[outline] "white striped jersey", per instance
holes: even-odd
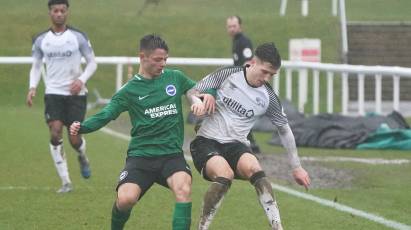
[[[239,141],[248,145],[247,136],[256,121],[262,116],[268,116],[272,123],[276,126],[282,126],[289,123],[284,112],[279,99],[268,83],[260,87],[253,87],[249,85],[245,77],[246,68],[240,67],[225,67],[209,75],[199,82],[196,87],[199,91],[203,92],[207,89],[216,89],[216,112],[212,115],[205,118],[197,134],[204,137],[216,140],[221,143],[226,143],[235,141]]]
[[[38,35],[33,39],[32,53],[33,59],[42,60],[43,58],[46,65],[46,75],[44,79],[46,88],[45,93],[47,94],[70,95],[70,85],[74,80],[79,78],[83,72],[81,65],[81,57],[84,56],[87,60],[94,57],[94,53],[91,46],[90,42],[85,34],[71,27],[67,27],[66,31],[59,33],[55,33],[50,29]],[[88,91],[84,86],[78,95],[83,95]]]

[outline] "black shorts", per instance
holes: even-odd
[[[235,175],[235,178],[240,178],[236,172],[237,164],[241,156],[245,153],[252,153],[251,148],[243,143],[241,142],[232,142],[223,144],[218,142],[215,140],[206,138],[201,136],[197,136],[190,144],[190,149],[194,164],[199,173],[202,174],[205,179],[211,181],[207,176],[205,171],[205,167],[206,163],[211,157],[215,155],[219,155],[223,157],[229,164]]]
[[[184,154],[180,153],[168,155],[155,157],[143,157],[129,156],[126,160],[126,164],[124,168],[121,172],[119,177],[119,181],[116,190],[118,190],[119,186],[124,183],[132,183],[136,184],[140,187],[142,191],[139,200],[146,193],[153,184],[154,182],[168,188],[167,179],[169,177],[176,172],[182,171],[187,172],[191,177],[191,169],[184,158]]]
[[[54,120],[59,120],[63,122],[65,126],[69,127],[74,121],[83,121],[86,113],[87,105],[87,95],[71,95],[69,96],[63,95],[47,94],[44,96],[45,110],[45,118],[47,123]]]

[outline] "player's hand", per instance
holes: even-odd
[[[292,173],[295,180],[298,184],[304,186],[307,191],[311,182],[308,173],[301,167],[297,167],[299,168],[294,169]]]
[[[76,121],[72,123],[70,127],[70,135],[74,135],[72,136],[78,135],[78,133],[80,129],[80,122]]]
[[[77,79],[75,80],[74,80],[70,86],[70,93],[73,95],[78,95],[82,88],[84,84],[81,80]]]
[[[200,94],[200,99],[201,97],[205,106],[205,109],[208,114],[211,114],[215,112],[215,106],[216,102],[214,96],[213,96],[210,94]]]
[[[203,102],[198,102],[200,103],[196,103],[192,105],[191,106],[191,112],[196,116],[201,116],[205,114],[205,107]]]
[[[35,97],[36,93],[36,89],[34,88],[30,88],[27,95],[26,100],[27,105],[30,107],[33,105],[33,98]]]

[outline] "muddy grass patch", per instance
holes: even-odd
[[[333,168],[324,164],[324,163],[308,161],[302,161],[302,164],[305,170],[309,173],[311,180],[311,184],[310,188],[314,189],[319,188],[350,188],[352,184],[354,178],[354,174],[352,170],[347,169],[343,169]],[[265,171],[267,176],[274,182],[279,180],[284,181],[291,185],[295,185],[296,183],[293,178],[292,175],[286,154],[259,154],[257,156],[262,166]]]

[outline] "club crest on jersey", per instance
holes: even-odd
[[[123,171],[123,173],[122,171],[119,177],[119,181],[121,181],[127,177],[128,173],[127,171]]]
[[[264,108],[265,106],[265,102],[263,101],[264,100],[259,97],[257,97],[256,100],[257,104],[262,107]]]
[[[175,96],[176,94],[176,87],[173,85],[167,85],[165,89],[167,94],[167,95],[171,96]]]

